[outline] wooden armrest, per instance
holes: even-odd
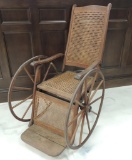
[[[96,61],[94,62],[87,68],[81,72],[76,74],[74,78],[78,80],[82,79],[86,73],[87,73],[91,70],[93,69],[100,64],[100,61]]]
[[[57,54],[52,56],[51,57],[40,60],[32,62],[31,65],[34,66],[39,65],[50,62],[60,57],[64,56],[64,54],[60,53]]]

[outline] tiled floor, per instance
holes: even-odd
[[[34,160],[52,160],[56,159],[63,160],[69,159],[70,160],[124,160],[132,160],[132,86],[127,86],[123,87],[108,89],[106,90],[104,102],[101,114],[97,125],[95,129],[90,138],[83,147],[77,150],[73,150],[67,149],[59,156],[54,158],[50,157],[34,148],[28,145],[21,141],[20,136],[23,131],[28,127],[28,123],[23,123],[18,121],[14,119],[10,112],[8,108],[8,103],[1,103],[0,106],[0,160],[7,160],[11,159],[16,160],[29,160],[27,159]]]

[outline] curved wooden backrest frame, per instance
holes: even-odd
[[[101,61],[102,59],[102,54],[103,52],[106,35],[110,10],[112,5],[108,3],[108,6],[101,6],[93,5],[81,7],[76,7],[76,5],[73,5],[71,17],[70,26],[69,31],[68,38],[63,65],[63,70],[65,65],[71,66],[75,66],[85,68],[89,66],[94,62],[98,60]]]

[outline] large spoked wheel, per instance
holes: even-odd
[[[83,77],[75,91],[75,92],[69,106],[69,109],[66,122],[65,134],[67,146],[72,149],[77,149],[81,147],[88,139],[93,131],[97,123],[100,113],[102,106],[104,95],[105,84],[104,77],[100,70],[98,69],[94,69],[89,72]],[[73,117],[73,110],[78,110],[75,112]],[[72,135],[71,132],[71,127],[72,129]]]
[[[13,116],[18,120],[23,122],[27,122],[30,121],[31,117],[31,114],[33,102],[33,96],[34,78],[34,67],[30,66],[31,62],[38,60],[45,57],[42,55],[40,55],[32,58],[23,63],[18,69],[13,77],[11,82],[10,85],[8,95],[8,101],[10,110]],[[21,101],[14,101],[16,98],[16,97]],[[19,97],[17,97],[18,95],[18,91],[19,93]]]

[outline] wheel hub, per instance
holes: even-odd
[[[92,108],[91,106],[87,105],[85,108],[86,112],[91,112]]]
[[[90,105],[85,103],[86,102],[82,102],[82,105],[84,106],[79,105],[80,110],[86,110],[87,112],[91,112],[92,108],[92,106],[88,106]]]

